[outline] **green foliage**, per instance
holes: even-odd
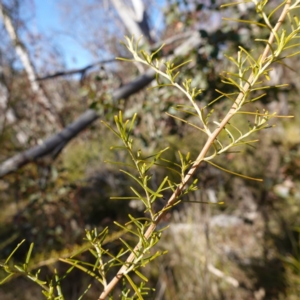
[[[166,212],[179,203],[184,196],[198,190],[198,181],[192,177],[202,162],[206,162],[226,172],[249,179],[262,181],[247,175],[240,175],[215,163],[217,156],[231,153],[242,147],[248,147],[257,142],[252,136],[258,132],[271,127],[270,120],[279,117],[276,113],[258,109],[252,105],[265,96],[265,90],[272,88],[281,88],[285,85],[271,86],[266,84],[274,63],[285,64],[285,59],[297,55],[298,51],[291,53],[298,45],[297,40],[300,36],[300,23],[297,17],[292,17],[293,10],[299,7],[300,0],[291,5],[289,1],[285,1],[268,14],[265,9],[268,1],[255,1],[257,14],[262,18],[260,22],[248,20],[233,20],[269,30],[269,39],[256,39],[257,42],[265,45],[264,53],[248,50],[240,46],[236,56],[226,56],[231,66],[230,71],[223,71],[220,76],[223,84],[227,86],[226,91],[216,90],[218,96],[205,105],[200,106],[197,100],[204,90],[195,86],[191,78],[181,79],[179,69],[191,63],[190,59],[176,64],[174,60],[156,59],[157,54],[163,46],[151,53],[139,49],[139,41],[127,37],[125,46],[132,55],[134,59],[119,59],[145,65],[156,72],[157,89],[173,87],[179,90],[188,102],[180,105],[174,104],[174,109],[179,115],[167,114],[192,127],[200,135],[204,134],[207,140],[195,158],[189,153],[178,152],[178,161],[170,161],[165,157],[166,151],[170,151],[169,146],[148,156],[136,146],[133,133],[137,117],[135,113],[131,119],[125,119],[121,111],[114,119],[115,125],[104,123],[124,145],[111,147],[112,150],[126,151],[130,159],[130,163],[112,162],[122,167],[121,172],[128,176],[135,185],[130,187],[133,194],[125,197],[113,196],[113,200],[138,200],[144,205],[144,217],[135,217],[130,215],[127,223],[114,222],[125,236],[119,237],[121,248],[114,252],[106,245],[109,234],[108,228],[103,229],[99,234],[97,229],[86,230],[87,247],[79,251],[71,257],[60,260],[72,266],[62,277],[55,272],[53,278],[48,282],[39,279],[39,271],[34,274],[27,270],[33,246],[30,246],[24,265],[10,265],[11,258],[20,245],[14,250],[1,267],[8,274],[2,283],[14,276],[23,275],[41,286],[46,299],[64,299],[60,285],[61,281],[76,267],[102,285],[103,291],[99,299],[113,296],[112,292],[117,283],[122,279],[121,299],[142,299],[150,292],[150,288],[146,286],[148,279],[141,273],[141,269],[166,252],[157,251],[154,247],[159,241],[165,229],[156,229]],[[176,175],[174,180],[170,180],[170,176],[165,176],[158,185],[152,175],[152,170],[159,167],[164,168]],[[227,102],[230,109],[220,121],[218,115],[212,106],[221,101]],[[83,152],[74,152],[75,158],[70,158],[72,168],[77,169],[77,158],[84,161],[96,154]],[[93,262],[82,261],[80,256],[84,251],[92,254]],[[276,11],[283,9],[278,22],[273,25]],[[281,24],[286,18],[290,18],[288,28],[280,29]],[[158,200],[165,200],[165,204],[161,209],[154,206]],[[298,262],[292,260],[292,264],[298,268]],[[235,2],[224,6],[235,5]]]
[[[8,273],[7,277],[4,278],[0,283],[2,284],[9,280],[12,276],[16,276],[20,275],[25,276],[37,284],[42,288],[43,292],[47,299],[60,300],[64,299],[62,296],[59,281],[57,274],[55,274],[54,281],[50,281],[48,287],[46,281],[40,280],[39,277],[40,269],[34,274],[30,272],[28,268],[33,248],[33,244],[31,244],[29,249],[24,263],[22,264],[15,264],[11,265],[10,262],[13,255],[24,242],[24,239],[21,243],[20,242],[1,266],[6,273]],[[55,287],[57,291],[57,296],[55,296]]]

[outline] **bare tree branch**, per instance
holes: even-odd
[[[76,120],[65,128],[60,132],[50,137],[41,144],[29,149],[10,158],[0,164],[0,178],[19,169],[30,162],[49,154],[55,155],[60,152],[67,143],[79,133],[95,121],[99,116],[95,110],[90,109],[85,112]],[[112,95],[112,100],[116,102],[121,99],[125,98],[139,91],[149,84],[155,77],[155,72],[150,69],[148,71],[131,82],[114,91]],[[175,55],[184,55],[190,51],[192,47],[200,46],[201,40],[200,35],[196,32],[191,35],[189,39],[174,51]],[[170,60],[172,57],[168,57]]]
[[[82,68],[61,71],[51,74],[46,75],[41,77],[39,77],[35,80],[39,81],[56,78],[57,77],[78,74],[78,73],[84,75],[86,71],[90,69],[99,65],[115,62],[115,58],[104,60],[90,64]],[[166,39],[162,41],[160,41],[156,43],[151,46],[151,51],[154,51],[163,44],[165,45],[169,45],[180,40],[185,39],[195,34],[195,31],[190,30],[182,33],[177,34]],[[197,38],[196,41],[197,43]]]
[[[26,164],[46,155],[59,152],[69,141],[95,121],[99,116],[95,110],[90,109],[85,112],[76,120],[65,128],[60,132],[50,137],[41,144],[29,149],[10,158],[0,164],[0,178],[15,171]],[[149,71],[144,74],[133,81],[116,90],[112,96],[114,102],[120,99],[125,98],[137,92],[142,89],[152,81],[155,77],[154,71]]]
[[[36,78],[37,81],[40,81],[48,79],[52,79],[56,77],[71,75],[73,75],[79,73],[83,75],[90,69],[96,66],[103,64],[115,62],[117,60],[114,58],[106,60],[105,60],[94,63],[86,66],[82,68],[69,70],[65,71],[61,71],[51,74],[41,77]]]

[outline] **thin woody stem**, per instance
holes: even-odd
[[[191,178],[204,159],[211,146],[222,130],[232,117],[237,111],[245,95],[256,80],[253,72],[252,73],[230,109],[220,124],[218,128],[216,128],[208,138],[206,142],[199,155],[180,185],[176,189],[172,195],[169,199],[167,203],[155,220],[148,228],[144,236],[147,240],[152,234],[157,226],[165,215],[168,208],[172,206],[176,201],[179,195],[181,194],[188,182]],[[98,300],[104,300],[113,289],[126,272],[134,260],[135,256],[132,252],[128,257],[124,265],[120,269],[115,276],[109,283],[101,294]],[[274,41],[275,36],[274,33],[278,32],[278,31],[284,20],[288,12],[291,5],[291,0],[287,0],[283,10],[278,20],[274,29],[271,33],[266,46],[260,60],[261,64],[265,62],[268,56],[270,50],[270,46]],[[141,246],[139,242],[134,248],[134,252],[138,251]]]

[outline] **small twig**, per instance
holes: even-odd
[[[116,58],[110,58],[112,59],[102,60],[86,66],[82,68],[75,69],[55,72],[55,73],[36,78],[36,81],[41,81],[49,79],[51,79],[62,76],[65,76],[77,74],[83,74],[90,69],[95,67],[99,65],[116,62]],[[171,44],[177,41],[190,37],[193,33],[194,35],[195,31],[186,31],[188,32],[181,33],[168,38],[162,41],[158,42],[151,46],[150,51],[156,50],[156,48],[160,47],[162,44],[167,45]]]
[[[208,264],[207,267],[209,272],[210,272],[216,276],[223,279],[224,280],[228,283],[237,288],[240,285],[238,281],[234,278],[230,276],[225,275],[222,271],[216,268],[211,264]]]
[[[100,65],[108,63],[116,62],[115,58],[111,58],[113,59],[104,60],[88,65],[82,68],[69,70],[67,71],[60,71],[53,74],[45,75],[46,76],[36,78],[37,81],[43,81],[41,80],[51,79],[62,76],[73,75],[78,73],[83,74],[88,70],[99,65]]]

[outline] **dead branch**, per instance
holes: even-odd
[[[76,120],[58,133],[52,136],[39,145],[33,147],[6,160],[0,164],[0,178],[17,170],[23,166],[37,159],[50,154],[55,156],[64,148],[67,143],[79,133],[86,128],[96,120],[97,120],[99,116],[95,110],[90,109],[85,112]],[[115,104],[118,100],[126,98],[135,93],[141,90],[151,82],[155,77],[155,72],[150,69],[131,82],[121,87],[112,93],[112,99]],[[200,45],[201,41],[200,35],[195,31],[187,40],[174,50],[175,55],[184,55],[190,52],[192,48]],[[175,57],[173,56],[167,59],[171,59]]]
[[[89,109],[83,113],[80,117],[61,131],[47,139],[41,144],[33,147],[8,159],[0,164],[0,177],[2,177],[17,170],[23,166],[37,159],[50,154],[55,154],[63,149],[67,143],[79,133],[86,128],[96,120],[97,120],[99,116],[95,110]],[[152,70],[147,72],[131,82],[123,86],[115,91],[112,96],[114,102],[127,97],[139,91],[149,84],[155,77],[155,74]]]
[[[71,75],[78,74],[78,73],[82,75],[82,78],[88,70],[99,65],[105,64],[107,63],[111,63],[116,61],[114,57],[113,59],[110,59],[97,62],[86,66],[82,68],[74,69],[65,71],[61,71],[41,77],[36,78],[37,81],[42,81],[48,79],[52,79],[57,77]]]

